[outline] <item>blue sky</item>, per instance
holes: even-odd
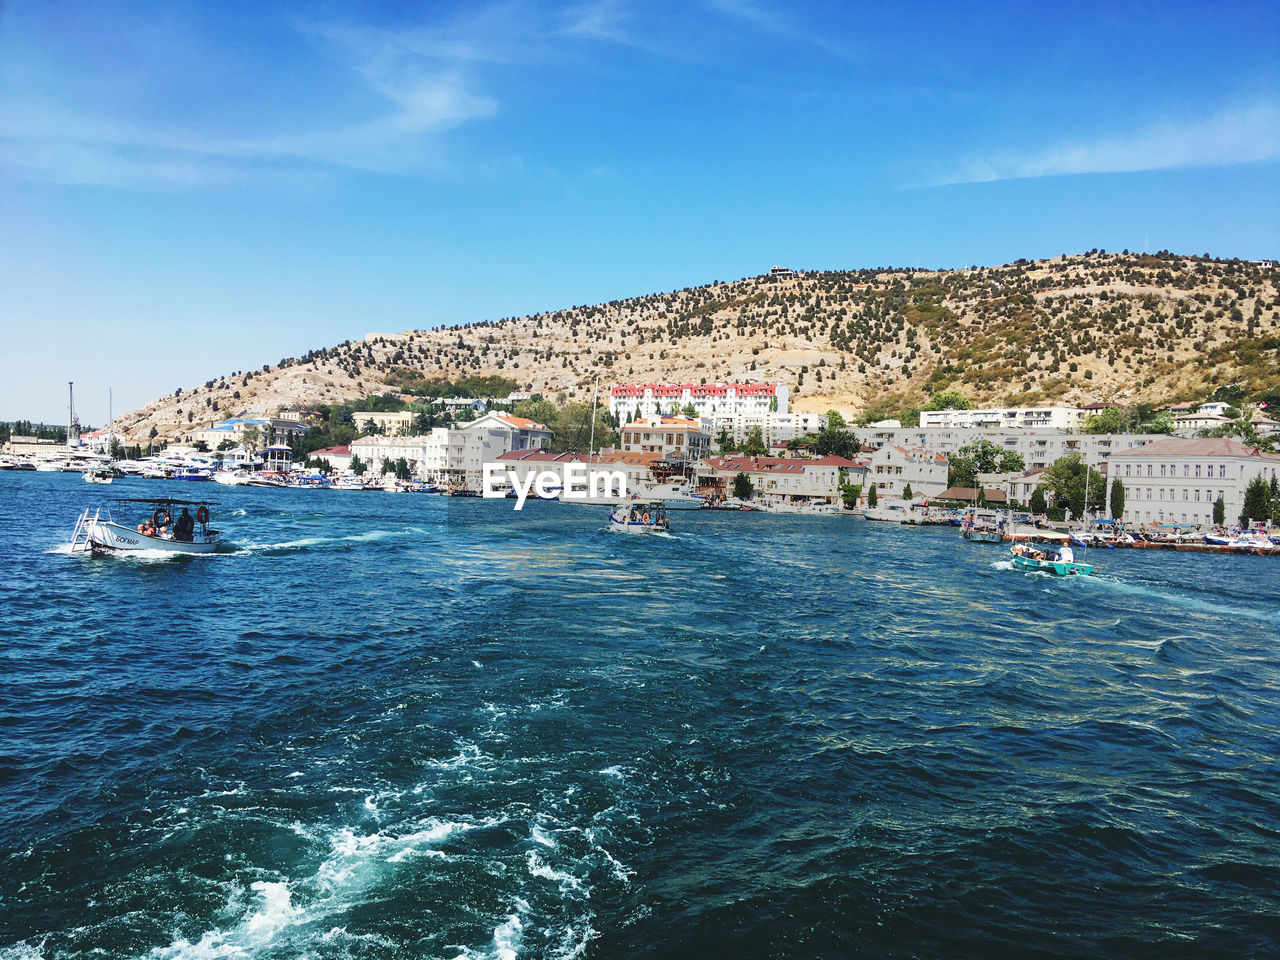
[[[808,268],[990,264],[1098,248],[1160,249],[1251,258],[1280,256],[1280,33],[1272,4],[813,4],[747,0],[555,3],[46,3],[10,0],[0,6],[0,418],[62,418],[67,380],[75,380],[84,421],[103,423],[109,386],[119,412],[176,388],[370,333],[489,319],[752,275],[777,264]]]

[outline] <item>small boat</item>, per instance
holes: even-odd
[[[363,491],[370,488],[366,487],[362,479],[353,475],[351,476],[344,476],[335,480],[330,483],[330,489],[336,490],[353,491]]]
[[[1002,541],[1003,535],[997,530],[973,528],[963,532],[961,536],[971,542],[990,543],[998,543]]]
[[[610,513],[609,531],[613,532],[633,534],[649,534],[666,533],[669,529],[669,521],[666,514],[666,508],[661,500],[646,500],[633,502],[618,507]]]
[[[1030,572],[1040,572],[1060,576],[1086,576],[1092,573],[1094,565],[1084,564],[1057,559],[1057,555],[1048,551],[1041,558],[1024,552],[1026,548],[1020,545],[1016,545],[1011,551],[1011,558],[1014,569]]]
[[[241,470],[223,470],[215,472],[212,477],[213,481],[223,485],[234,486],[242,486],[249,485],[253,475],[247,470],[239,469]]]
[[[114,480],[114,473],[110,468],[104,467],[97,467],[87,471],[82,475],[85,482],[97,484],[111,484]]]
[[[123,555],[156,552],[178,555],[213,553],[223,544],[221,533],[209,526],[211,502],[148,498],[144,499],[114,499],[106,507],[88,508],[78,517],[71,543],[71,553],[112,554]],[[131,523],[130,512],[140,513],[140,523]],[[190,534],[184,534],[182,521],[190,519]]]
[[[700,509],[706,505],[705,499],[699,495],[693,493],[689,483],[669,481],[653,487],[642,494],[649,501],[661,501],[664,507],[669,510],[693,510]]]

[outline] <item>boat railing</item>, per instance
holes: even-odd
[[[70,552],[74,553],[81,552],[88,552],[92,549],[89,529],[90,522],[96,523],[99,519],[100,507],[95,512],[91,519],[90,514],[90,508],[86,508],[79,517],[74,530],[70,548]]]

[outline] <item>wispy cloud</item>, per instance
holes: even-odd
[[[304,185],[333,168],[405,173],[429,167],[440,152],[439,135],[464,123],[491,117],[498,111],[497,99],[476,89],[466,65],[484,55],[454,38],[436,37],[434,48],[418,33],[393,34],[338,27],[299,29],[305,47],[325,43],[331,55],[325,70],[330,87],[347,92],[340,103],[314,98],[321,106],[308,116],[284,116],[277,125],[282,132],[265,135],[175,113],[171,118],[145,118],[126,100],[106,109],[56,100],[37,91],[0,100],[0,162],[25,179],[49,182],[159,188],[257,180],[276,184],[291,177]]]
[[[1075,142],[1065,142],[1026,152],[1004,151],[973,157],[922,185],[936,186],[1004,180],[1105,173],[1122,173],[1198,167],[1217,167],[1280,160],[1280,106],[1270,101],[1226,109],[1208,118],[1160,121],[1130,132]]]
[[[791,41],[812,46],[838,58],[845,59],[854,59],[854,53],[846,47],[819,33],[804,28],[797,19],[793,8],[780,10],[769,7],[758,0],[705,0],[706,6],[715,13],[746,23],[763,32]]]

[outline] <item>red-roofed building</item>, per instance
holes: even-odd
[[[645,417],[677,414],[690,405],[700,417],[713,420],[731,418],[744,414],[787,413],[789,398],[787,386],[780,383],[758,383],[718,382],[709,384],[679,383],[651,383],[635,385],[616,384],[610,390],[610,411],[620,422]]]
[[[345,473],[349,472],[352,460],[352,450],[347,444],[313,451],[309,456],[314,459],[325,459],[337,473]]]
[[[1268,481],[1280,477],[1280,455],[1270,454],[1231,438],[1205,438],[1185,439],[1173,437],[1112,454],[1108,464],[1111,477],[1123,483],[1125,491],[1125,518],[1140,523],[1179,523],[1208,525],[1212,524],[1213,502],[1220,497],[1224,500],[1226,523],[1235,523],[1243,507],[1245,487],[1256,477],[1261,476]]]
[[[457,429],[499,431],[506,433],[509,437],[508,449],[513,450],[541,449],[549,446],[552,438],[552,432],[546,425],[504,412],[491,411],[473,421],[458,425]]]
[[[709,427],[700,419],[683,416],[649,416],[628,423],[620,429],[622,452],[654,454],[670,460],[691,462],[698,459],[710,450],[711,437]]]

